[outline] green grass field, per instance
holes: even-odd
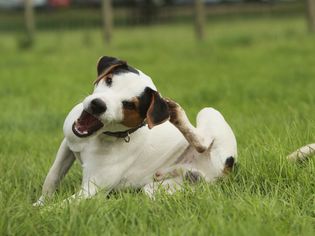
[[[285,156],[296,148],[307,143],[315,142],[315,36],[307,35],[304,18],[297,16],[272,18],[262,17],[223,19],[208,23],[206,40],[202,43],[195,43],[192,27],[186,23],[152,27],[118,28],[115,32],[113,43],[109,48],[103,45],[100,31],[96,29],[81,31],[39,31],[35,49],[22,51],[17,48],[19,35],[13,32],[2,34],[0,40],[0,100],[1,104],[0,127],[0,235],[293,235],[315,235],[315,160],[310,160],[304,163],[288,163]],[[205,106],[215,107],[223,113],[237,136],[239,152],[238,168],[227,178],[213,185],[199,184],[194,191],[188,188],[183,192],[170,196],[160,194],[155,201],[149,200],[144,194],[130,191],[120,192],[105,198],[100,194],[93,199],[61,208],[55,207],[45,210],[33,208],[31,204],[39,197],[42,184],[63,136],[62,131],[63,120],[70,109],[92,91],[92,82],[96,77],[96,60],[102,55],[111,55],[123,58],[152,77],[162,94],[178,101],[185,109],[193,122],[198,111]],[[81,169],[76,162],[50,204],[58,203],[80,189]]]

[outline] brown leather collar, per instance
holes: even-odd
[[[103,134],[114,137],[119,138],[123,138],[126,143],[127,141],[127,144],[130,140],[130,134],[134,133],[136,131],[146,125],[146,122],[142,122],[139,126],[123,131],[112,132],[110,131],[103,132]]]

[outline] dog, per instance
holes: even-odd
[[[158,189],[162,188],[171,193],[181,188],[183,182],[187,181],[193,183],[202,178],[208,182],[212,182],[230,172],[237,159],[237,144],[233,131],[220,113],[212,108],[204,108],[198,113],[196,128],[192,125],[180,105],[169,99],[164,98],[160,95],[150,77],[119,59],[112,57],[102,56],[97,63],[97,78],[94,84],[94,91],[70,111],[65,120],[63,128],[64,136],[53,164],[49,171],[42,188],[42,195],[33,206],[39,206],[44,205],[47,199],[53,195],[59,183],[76,160],[80,162],[83,172],[81,191],[65,200],[91,198],[101,189],[108,193],[113,190],[117,190],[129,187],[137,189],[141,188],[149,196],[153,198]]]

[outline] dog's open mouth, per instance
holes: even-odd
[[[72,129],[75,135],[79,137],[86,137],[91,135],[98,130],[103,127],[103,123],[97,118],[91,114],[84,110],[78,120],[73,123]]]

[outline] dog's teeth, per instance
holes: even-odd
[[[85,131],[81,132],[76,126],[75,129],[78,133],[83,134],[87,134],[89,132]]]

